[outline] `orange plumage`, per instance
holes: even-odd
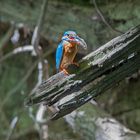
[[[67,43],[64,47],[64,52],[60,67],[61,70],[66,69],[70,64],[74,64],[74,59],[77,53],[78,49],[77,50],[77,45],[74,43]]]

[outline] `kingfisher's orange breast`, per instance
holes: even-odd
[[[75,57],[77,53],[77,45],[76,44],[68,43],[64,46],[64,50],[63,57],[61,63],[61,68],[67,68],[68,66],[68,65],[72,64]]]

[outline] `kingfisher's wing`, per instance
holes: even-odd
[[[63,46],[62,41],[58,46],[56,52],[56,68],[58,72],[61,64],[61,63],[63,55]]]

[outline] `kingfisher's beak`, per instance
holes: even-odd
[[[63,40],[71,42],[74,42],[78,45],[82,47],[83,47],[83,49],[87,50],[87,45],[85,41],[83,40],[85,39],[83,39],[76,35],[77,36],[69,36],[69,38],[66,34],[66,36],[63,36],[62,39]]]
[[[85,40],[77,36],[76,39],[77,44],[83,47],[83,49],[87,50],[87,45],[85,41],[83,41]]]

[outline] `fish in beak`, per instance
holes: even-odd
[[[87,50],[87,45],[85,41],[83,40],[85,39],[83,39],[78,36],[77,35],[76,40],[77,44],[81,46],[82,48],[83,46],[83,49]]]
[[[72,31],[68,31],[66,32],[65,32],[62,38],[62,40],[64,40],[70,42],[75,43],[80,46],[84,48],[83,49],[87,50],[87,45],[85,41],[83,41],[85,40],[81,38],[75,33],[77,32]]]

